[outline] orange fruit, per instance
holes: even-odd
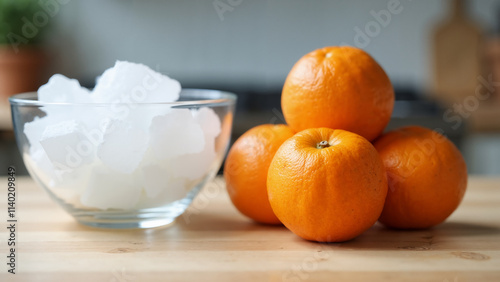
[[[281,101],[283,113],[287,124],[296,132],[309,128],[326,127],[336,129],[344,129],[358,134],[371,141],[381,134],[388,123],[391,115],[394,103],[394,93],[392,85],[388,77],[382,68],[369,54],[358,48],[343,46],[345,47],[327,47],[316,50],[303,56],[293,67],[287,77],[283,87]]]
[[[409,126],[386,133],[376,140],[374,144],[382,159],[388,175],[389,190],[384,208],[379,221],[388,227],[406,229],[419,229],[432,227],[444,221],[459,205],[464,195],[467,184],[467,170],[465,162],[460,152],[447,138],[436,132],[426,128],[415,126]]]
[[[387,182],[386,173],[381,160],[374,146],[364,138],[348,131],[325,128],[315,128],[301,131],[283,143],[275,155],[268,171],[267,185],[270,203],[275,214],[285,226],[297,235],[308,240],[323,242],[336,242],[349,240],[359,235],[374,224],[382,211],[387,191]]]
[[[233,145],[228,154],[224,168],[224,175],[229,196],[235,207],[243,214],[258,222],[270,224],[280,224],[279,220],[274,214],[269,203],[266,184],[268,169],[275,153],[284,141],[293,136],[294,132],[286,125],[275,125],[267,124],[254,127],[241,136]]]

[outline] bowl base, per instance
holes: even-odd
[[[200,189],[195,189],[190,192],[186,198],[172,203],[164,207],[131,211],[73,211],[72,213],[77,221],[85,225],[101,228],[121,229],[152,228],[169,225],[174,222],[176,218],[182,214],[187,208],[198,191]]]
[[[92,227],[100,228],[117,229],[141,229],[163,227],[169,227],[175,224],[175,218],[166,218],[143,220],[144,219],[132,221],[124,221],[108,220],[110,221],[102,220],[93,220],[93,218],[83,219],[80,218],[76,220],[81,224]]]

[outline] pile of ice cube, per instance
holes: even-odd
[[[101,209],[133,209],[160,206],[184,198],[191,188],[204,177],[216,161],[215,138],[221,133],[221,121],[212,108],[204,107],[196,109],[177,108],[161,103],[177,101],[181,88],[179,82],[152,70],[144,65],[121,61],[117,61],[115,65],[100,76],[93,91],[81,87],[77,80],[57,74],[38,90],[38,101],[50,103],[40,109],[47,115],[25,124],[24,131],[31,146],[29,152],[24,155],[25,162],[39,180],[67,201],[79,205]]]

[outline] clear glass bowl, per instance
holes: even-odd
[[[147,228],[168,225],[185,211],[199,191],[217,174],[229,144],[236,99],[235,94],[214,90],[186,89],[181,92],[179,101],[168,103],[143,103],[135,104],[119,103],[95,104],[45,103],[38,101],[36,93],[22,93],[10,98],[16,140],[26,166],[31,176],[56,202],[79,222],[91,226],[109,228]]]

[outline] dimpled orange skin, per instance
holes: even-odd
[[[273,224],[281,224],[279,220],[274,214],[269,203],[266,186],[268,169],[274,155],[283,142],[295,134],[287,125],[275,125],[267,124],[254,127],[241,136],[233,145],[228,154],[224,168],[224,175],[226,182],[227,190],[231,200],[237,209],[243,214],[260,223]]]
[[[327,128],[308,129],[298,133],[284,143],[275,155],[269,169],[267,183],[270,203],[276,215],[287,228],[297,235],[307,240],[322,242],[339,242],[352,239],[371,227],[377,220],[382,210],[387,191],[387,182],[386,173],[381,160],[377,152],[370,142],[358,135],[344,130],[335,130]],[[317,144],[324,140],[329,142],[330,147],[322,148],[317,148]]]
[[[440,134],[427,128],[415,126],[409,126],[386,133],[376,140],[374,145],[379,152],[388,174],[389,189],[384,209],[379,220],[383,224],[389,227],[401,229],[422,229],[434,226],[444,221],[459,205],[465,193],[467,182],[467,170],[465,162],[461,154],[451,141]]]
[[[297,132],[309,128],[324,127],[347,130],[358,134],[371,141],[381,134],[388,123],[394,106],[394,93],[392,85],[388,77],[382,68],[369,54],[358,48],[345,46],[343,47],[327,47],[316,50],[303,56],[293,67],[286,79],[282,92],[282,107],[284,116],[289,126]]]

